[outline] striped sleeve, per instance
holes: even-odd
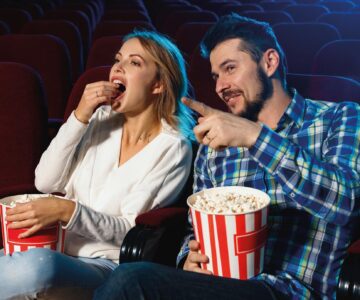
[[[356,198],[360,190],[359,182],[360,164],[359,150],[360,122],[359,105],[346,103],[339,106],[333,117],[331,127],[322,146],[322,159],[317,158],[306,149],[264,126],[256,143],[248,150],[255,160],[268,172],[273,175],[291,201],[295,201],[311,214],[332,223],[339,225],[344,225],[349,222],[353,211],[357,210]],[[324,135],[319,126],[317,134]],[[316,140],[316,133],[312,138]]]

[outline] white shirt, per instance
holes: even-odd
[[[59,192],[65,194],[66,198],[77,202],[74,213],[67,225],[65,252],[70,255],[88,257],[102,257],[118,262],[120,246],[126,234],[135,224],[135,218],[140,214],[151,209],[168,205],[174,202],[181,191],[190,172],[192,155],[191,144],[177,131],[172,128],[163,120],[160,134],[139,152],[123,164],[118,166],[121,142],[123,118],[120,114],[113,112],[109,106],[102,106],[95,112],[88,126],[77,120],[73,113],[62,127],[47,149],[43,154],[35,172],[35,184],[38,190],[44,193]]]

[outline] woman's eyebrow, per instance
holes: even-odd
[[[146,60],[139,54],[130,54],[129,57],[134,57],[134,56],[138,57],[144,61]]]

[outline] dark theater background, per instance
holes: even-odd
[[[0,0],[0,198],[10,195],[37,192],[34,186],[34,170],[42,153],[62,123],[77,105],[85,85],[98,80],[107,80],[107,75],[115,53],[120,48],[122,36],[136,28],[156,30],[166,34],[180,47],[186,59],[193,97],[215,108],[226,109],[215,93],[209,63],[200,56],[198,45],[206,30],[223,15],[233,12],[270,23],[286,54],[288,71],[288,85],[295,88],[305,97],[330,101],[349,101],[360,102],[360,0],[264,0],[260,1],[244,0],[61,0],[26,0],[12,1]],[[160,209],[137,217],[137,226],[128,233],[121,250],[121,261],[150,260],[170,265],[174,263],[179,241],[181,224],[186,220],[186,209],[183,202],[175,207]],[[338,289],[338,299],[360,299],[360,244],[355,243],[349,250],[349,255],[343,267]],[[173,249],[164,250],[164,244]]]

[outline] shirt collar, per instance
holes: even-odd
[[[288,126],[292,122],[293,122],[299,127],[302,125],[305,112],[305,99],[294,89],[292,89],[293,97],[290,103],[285,112],[281,118],[278,124],[277,129],[283,128]]]

